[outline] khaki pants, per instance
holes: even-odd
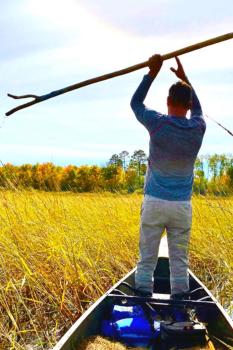
[[[166,228],[167,234],[170,267],[170,272],[171,294],[186,292],[189,290],[188,269],[188,248],[190,236],[192,217],[192,207],[190,201],[169,201],[160,199],[146,195],[142,204],[141,215],[140,238],[139,249],[140,247],[140,259],[138,263],[135,278],[135,286],[140,291],[153,292],[153,274],[157,263],[159,246],[162,234]]]

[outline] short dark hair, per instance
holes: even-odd
[[[188,108],[190,107],[190,103],[192,100],[192,87],[183,81],[178,81],[170,87],[169,92],[169,96],[171,100],[172,104],[177,105],[181,105],[186,108]]]

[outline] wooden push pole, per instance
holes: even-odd
[[[8,116],[14,113],[19,110],[26,108],[35,104],[57,96],[76,89],[92,84],[109,79],[135,71],[148,66],[148,61],[143,62],[121,70],[87,80],[69,86],[62,89],[57,90],[47,94],[39,96],[30,94],[27,95],[17,96],[10,94],[8,96],[15,99],[32,98],[34,99],[27,103],[17,106],[9,111],[4,115]],[[211,45],[224,41],[228,40],[233,38],[233,32],[227,34],[216,37],[187,47],[162,55],[162,60],[167,60],[174,57],[179,56],[192,51]]]

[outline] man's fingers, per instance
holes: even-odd
[[[170,70],[175,73],[176,73],[176,69],[172,67],[170,67]]]
[[[161,61],[162,59],[161,55],[160,54],[156,54],[152,56],[148,59],[151,60],[157,60]]]
[[[178,57],[175,57],[178,67],[178,68],[181,67],[182,67],[180,60]]]

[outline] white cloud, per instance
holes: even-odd
[[[2,144],[0,152],[0,163],[4,164],[5,163],[10,162],[14,164],[30,163],[34,164],[38,162],[53,162],[56,164],[68,164],[71,162],[78,164],[98,164],[104,165],[110,158],[114,153],[119,153],[124,150],[128,150],[131,154],[137,149],[139,149],[138,145],[126,144],[121,145],[119,144],[99,144],[82,144],[79,148],[75,149],[62,147],[36,146],[32,144],[31,145],[13,144]]]
[[[49,32],[50,38],[54,38],[54,43],[50,46],[40,41],[36,51],[32,49],[19,51],[19,55],[11,55],[1,61],[2,91],[18,94],[30,93],[43,94],[77,82],[145,61],[154,53],[159,52],[163,54],[223,33],[229,26],[229,22],[219,21],[220,25],[203,26],[197,31],[181,31],[180,26],[174,27],[174,32],[166,31],[166,22],[163,23],[163,35],[150,29],[153,35],[143,36],[132,27],[138,24],[129,20],[128,24],[133,29],[128,31],[111,20],[105,21],[76,0],[40,0],[26,0],[21,2],[20,19],[28,18],[38,24],[30,37],[30,27],[23,34],[22,41],[28,40],[28,49],[35,39],[46,32],[40,32],[39,28],[52,28],[53,32]],[[103,83],[87,87],[75,93],[59,97],[21,111],[9,118],[1,130],[2,153],[6,160],[8,156],[24,159],[33,155],[60,157],[68,158],[77,157],[84,159],[99,158],[107,160],[110,152],[117,153],[124,149],[131,151],[140,148],[147,148],[147,133],[130,115],[129,101],[133,92],[146,70],[141,71]],[[232,85],[224,81],[232,75],[233,65],[231,43],[228,41],[182,56],[182,61],[187,72],[197,85],[205,111],[231,128],[233,118],[229,118],[232,108],[231,103]],[[166,62],[158,78],[148,96],[147,104],[166,113],[166,100],[167,88],[175,79],[169,71],[169,67],[175,63],[171,60]],[[16,105],[25,102],[11,100],[4,95],[1,99],[0,113],[2,113]],[[17,25],[17,14],[8,18]],[[214,149],[211,138],[207,137],[210,149]],[[11,26],[6,20],[4,25],[8,27],[12,37]],[[210,135],[215,126],[210,124],[209,129]],[[24,139],[28,140],[28,146],[22,145]],[[222,147],[226,149],[230,147],[230,142]],[[5,146],[14,139],[15,144]],[[67,148],[60,147],[61,144],[68,144]],[[214,152],[221,150],[217,144]],[[220,78],[217,82],[215,78],[217,73]],[[159,6],[163,7],[163,1],[159,1]],[[124,2],[129,15],[130,9]],[[140,8],[135,5],[135,12]],[[119,6],[118,15],[122,12]],[[65,42],[58,37],[66,38]],[[171,2],[166,1],[166,7]],[[196,4],[198,11],[201,7]],[[203,147],[208,148],[205,142]]]

